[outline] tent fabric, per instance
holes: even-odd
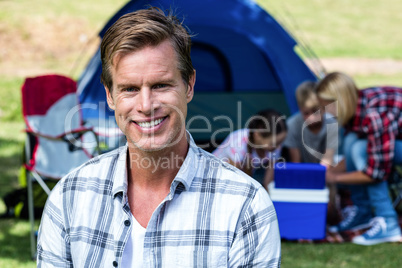
[[[293,49],[298,44],[281,26],[277,21],[256,3],[250,0],[174,0],[138,0],[129,2],[112,17],[98,35],[102,38],[106,31],[118,18],[127,13],[151,6],[156,6],[163,10],[172,9],[177,16],[184,21],[193,37],[192,56],[193,64],[197,72],[194,100],[189,105],[189,114],[196,115],[196,110],[202,110],[210,119],[219,114],[225,114],[225,109],[236,104],[227,102],[219,103],[214,100],[215,94],[236,95],[240,99],[254,98],[256,94],[262,94],[266,100],[266,105],[256,106],[245,113],[251,115],[264,106],[276,109],[286,114],[294,114],[298,109],[294,93],[297,86],[305,80],[316,80],[315,76]],[[113,111],[107,109],[105,93],[100,81],[101,67],[99,50],[92,59],[80,79],[78,88],[81,103],[91,103],[99,105],[99,109],[83,109],[84,118],[108,117],[113,116]],[[216,104],[220,108],[210,115],[208,110],[201,108],[206,104]],[[270,100],[271,93],[278,97],[279,92],[279,98]],[[200,99],[208,99],[208,103],[202,103]]]

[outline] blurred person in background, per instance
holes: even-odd
[[[274,168],[275,162],[280,161],[282,144],[286,138],[287,132],[287,127],[284,115],[272,109],[266,109],[259,112],[251,117],[247,128],[237,130],[231,133],[227,137],[218,148],[214,150],[213,154],[219,158],[235,166],[254,178],[268,190],[268,185],[273,179]]]
[[[338,224],[329,228],[332,233],[365,228],[369,228],[366,232],[353,238],[352,243],[364,245],[371,245],[386,242],[401,241],[401,231],[398,221],[398,216],[392,205],[389,195],[387,180],[391,173],[393,165],[402,163],[402,89],[395,87],[374,87],[359,90],[352,78],[342,72],[333,72],[325,76],[318,84],[316,88],[321,108],[337,117],[338,122],[345,128],[345,136],[343,145],[344,159],[334,168],[327,171],[326,179],[328,183],[343,184],[350,185],[351,197],[354,205],[345,218]]]
[[[296,98],[300,112],[293,115],[287,120],[288,134],[284,143],[284,147],[288,150],[288,161],[295,163],[318,163],[327,167],[333,166],[334,157],[338,147],[338,128],[336,120],[329,114],[320,112],[320,105],[315,91],[316,81],[303,81],[296,89]],[[331,225],[339,220],[340,202],[340,198],[337,198],[337,187],[333,184],[327,184],[330,192],[328,205],[327,222]]]
[[[320,113],[319,104],[315,91],[316,82],[312,81],[305,81],[298,86],[296,90],[296,98],[300,112],[293,115],[287,120],[288,134],[284,144],[289,150],[289,161],[296,163],[319,163],[326,166],[332,165],[335,152],[338,145],[337,141],[338,129],[335,131],[327,131],[330,124],[337,124],[333,117],[326,116],[324,113]]]

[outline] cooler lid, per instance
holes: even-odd
[[[268,189],[270,197],[273,202],[285,202],[308,203],[327,203],[329,199],[329,192],[328,188],[320,189],[302,189],[280,188],[275,188],[275,183],[273,182],[268,185]]]

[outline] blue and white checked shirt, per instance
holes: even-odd
[[[144,267],[280,267],[281,249],[277,217],[272,203],[265,189],[255,181],[237,169],[197,147],[190,136],[190,145],[188,153],[182,166],[171,185],[170,192],[154,212],[147,226],[144,244]],[[127,198],[127,145],[109,153],[96,157],[64,177],[53,190],[47,202],[40,226],[38,242],[38,267],[78,267],[83,268],[120,267],[123,251],[132,229],[131,215]]]

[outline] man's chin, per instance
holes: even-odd
[[[140,150],[147,153],[163,151],[171,147],[175,144],[171,141],[161,142],[149,140],[141,140],[139,141],[130,143],[130,147],[131,147],[137,150]]]

